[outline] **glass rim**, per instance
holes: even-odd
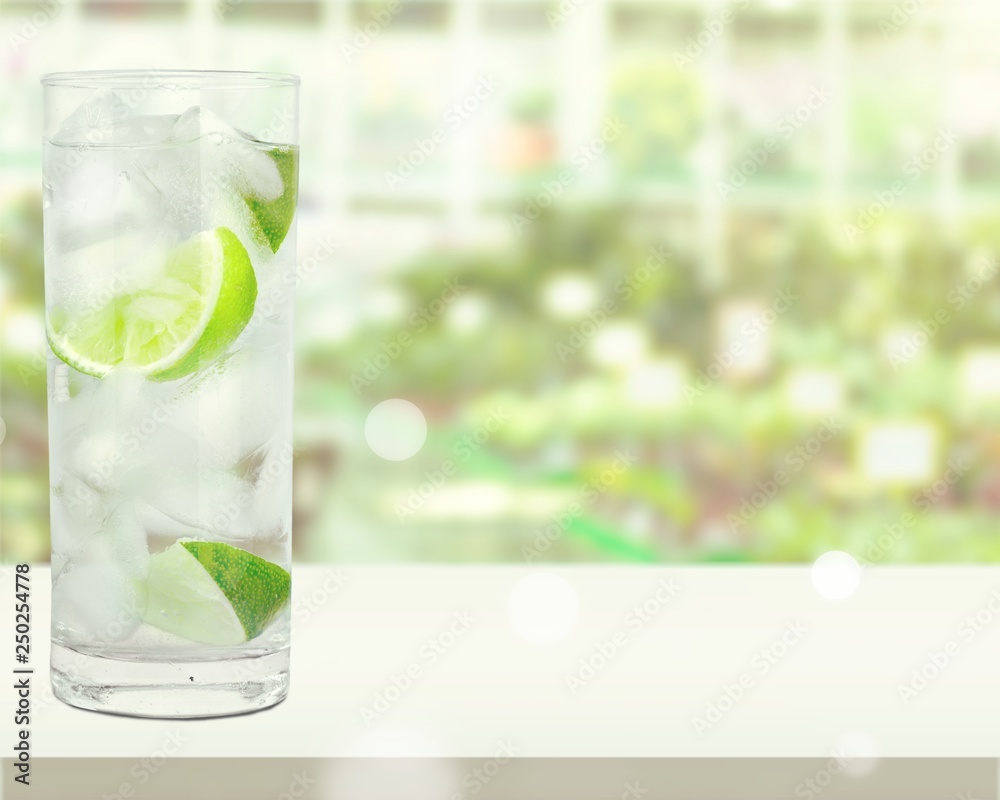
[[[300,85],[300,76],[289,73],[246,71],[213,70],[151,69],[110,69],[103,70],[63,71],[44,74],[40,80],[43,86],[85,89],[118,88],[169,89],[199,89],[203,88],[238,89],[285,87],[296,87]]]

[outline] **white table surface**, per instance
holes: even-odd
[[[807,567],[343,567],[301,566],[294,568],[292,686],[289,698],[275,709],[247,716],[197,721],[142,720],[79,711],[52,699],[47,672],[48,569],[33,567],[34,712],[31,726],[35,757],[144,756],[172,738],[182,741],[178,755],[203,757],[400,755],[490,757],[504,741],[521,756],[751,757],[828,756],[849,740],[881,757],[932,756],[1000,756],[1000,615],[988,610],[992,594],[1000,587],[1000,567],[868,568],[856,593],[842,602],[825,599],[814,590]],[[526,576],[540,571],[565,577],[579,601],[578,617],[554,615],[568,624],[563,638],[547,644],[531,642],[512,624],[508,608],[512,592]],[[904,703],[897,688],[934,651],[943,649],[954,640],[949,664],[917,696]],[[566,683],[579,661],[616,635],[620,646],[608,664],[574,694]],[[362,710],[412,663],[419,675],[383,714],[367,725]],[[716,724],[699,734],[693,720],[743,676],[748,688]],[[624,623],[630,608],[653,598],[661,581],[675,581],[677,594],[643,625]],[[457,612],[470,614],[472,625],[431,663],[426,646],[449,627]],[[759,650],[776,645],[791,622],[809,629],[764,674]],[[13,579],[8,572],[1,583],[11,609],[0,614],[0,626],[13,670]],[[979,611],[987,622],[971,636],[961,627],[966,617]],[[12,725],[13,691],[2,696],[4,725]],[[553,610],[538,600],[538,621]]]

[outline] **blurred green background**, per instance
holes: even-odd
[[[992,38],[1000,10],[985,2],[629,2],[625,0],[382,2],[137,2],[0,2],[0,237],[2,333],[2,551],[6,559],[47,559],[48,533],[40,171],[41,73],[64,69],[172,67],[289,71],[302,75],[294,554],[300,561],[805,561],[837,548],[870,563],[974,561],[999,557],[1000,459],[1000,282],[995,277],[1000,241],[1000,54]],[[427,420],[427,440],[412,458],[386,462],[367,445],[365,424],[372,407],[391,397],[415,403]]]

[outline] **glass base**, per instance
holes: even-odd
[[[206,661],[179,661],[121,660],[83,653],[53,642],[51,653],[51,680],[55,697],[72,706],[106,713],[155,718],[196,718],[226,716],[254,712],[277,704],[286,697],[289,685],[289,649],[261,655]]]

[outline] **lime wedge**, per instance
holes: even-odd
[[[289,147],[278,147],[267,151],[267,155],[274,161],[282,182],[282,193],[275,198],[267,199],[252,193],[243,198],[251,212],[252,218],[251,226],[258,241],[266,242],[274,254],[278,251],[290,228],[297,202],[298,160],[297,149]]]
[[[198,234],[174,248],[161,266],[144,276],[142,283],[105,298],[104,304],[76,314],[55,306],[49,314],[47,332],[50,347],[59,358],[79,371],[100,378],[119,365],[130,367],[155,380],[169,380],[186,376],[222,355],[239,336],[252,315],[257,293],[256,277],[246,248],[229,228],[218,228]]]
[[[189,540],[181,540],[150,559],[146,606],[143,619],[147,623],[192,641],[221,646],[236,645],[257,637],[273,620],[289,600],[291,577],[286,570],[249,552],[224,543]]]

